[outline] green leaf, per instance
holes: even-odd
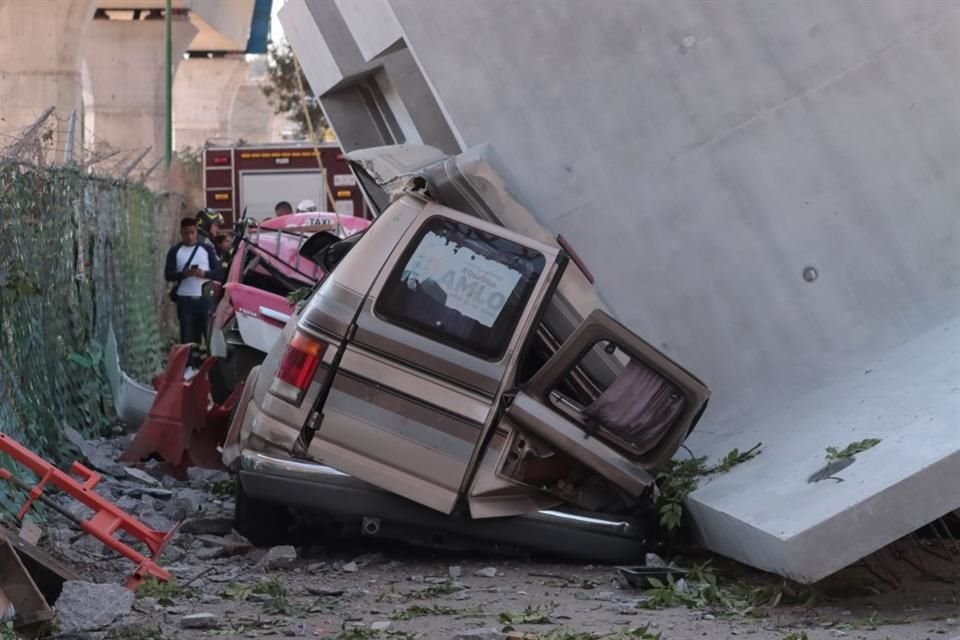
[[[865,451],[879,444],[883,440],[875,438],[868,438],[857,442],[853,442],[849,444],[843,449],[839,450],[835,447],[827,447],[825,457],[828,463],[836,462],[842,460],[852,458],[857,454]]]
[[[549,612],[539,608],[535,608],[528,606],[521,612],[504,612],[499,615],[499,622],[506,624],[551,624],[551,620],[549,616]]]
[[[87,368],[92,368],[93,362],[90,358],[84,355],[75,352],[71,352],[67,357],[68,360],[82,367]]]

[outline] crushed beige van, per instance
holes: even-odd
[[[251,372],[224,448],[224,462],[238,473],[237,529],[259,544],[277,540],[288,508],[312,510],[347,534],[390,537],[439,546],[479,546],[527,548],[597,561],[623,562],[641,559],[656,523],[650,516],[654,478],[692,429],[706,406],[709,391],[701,381],[598,308],[583,308],[591,278],[564,241],[518,233],[477,210],[507,210],[504,191],[492,197],[489,164],[437,157],[400,179],[396,173],[384,177],[370,162],[358,164],[367,184],[394,188],[377,196],[385,207],[368,230],[345,240],[319,238],[304,249],[330,272],[292,317],[262,365]],[[445,193],[463,194],[469,182],[451,180],[450,161],[467,177],[487,176],[471,207]]]

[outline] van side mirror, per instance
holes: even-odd
[[[299,250],[299,254],[303,257],[322,267],[321,256],[325,249],[331,245],[341,240],[339,236],[329,231],[320,231],[310,236],[304,243]]]

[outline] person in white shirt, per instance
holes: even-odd
[[[177,283],[171,292],[171,297],[176,302],[178,319],[180,327],[180,342],[200,344],[204,337],[208,320],[211,310],[209,302],[202,294],[203,284],[211,279],[219,280],[221,267],[211,246],[198,242],[198,227],[195,219],[191,217],[182,218],[180,226],[181,242],[171,247],[166,256],[165,271],[165,278],[168,282]]]

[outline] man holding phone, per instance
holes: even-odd
[[[176,283],[170,297],[176,302],[178,319],[180,327],[180,342],[200,344],[206,331],[207,321],[211,311],[209,302],[202,294],[203,283],[211,279],[220,280],[220,266],[212,248],[198,241],[198,228],[195,218],[187,217],[181,220],[180,227],[181,241],[168,250],[165,265],[165,279],[169,282]]]

